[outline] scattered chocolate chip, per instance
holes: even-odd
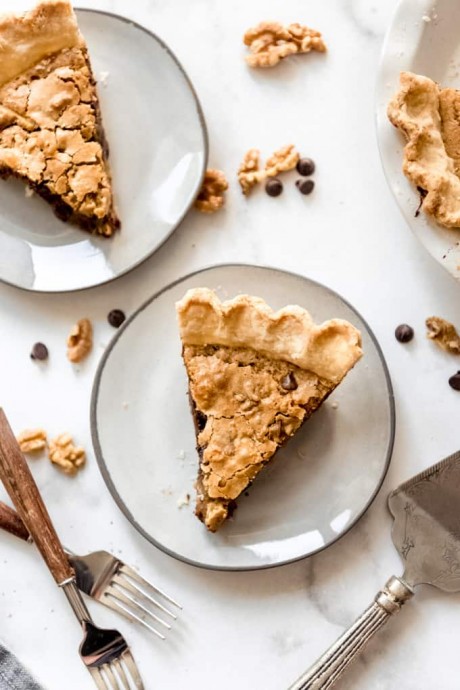
[[[265,190],[268,195],[272,197],[277,197],[282,193],[283,189],[283,185],[281,181],[277,178],[269,178],[265,185]]]
[[[290,372],[282,378],[281,383],[282,388],[289,391],[290,390],[296,390],[298,387],[298,385],[294,375],[292,372]]]
[[[449,385],[455,390],[460,391],[460,371],[458,371],[458,372],[449,378]]]
[[[33,345],[32,350],[30,354],[31,360],[38,360],[43,361],[47,359],[49,355],[48,349],[46,345],[40,342],[38,342]]]
[[[119,328],[122,324],[125,321],[126,317],[123,311],[119,309],[114,309],[108,313],[108,320],[109,324],[115,328]]]
[[[298,179],[295,183],[297,187],[302,194],[306,195],[310,194],[313,190],[315,185],[314,181],[309,179],[307,180],[302,180]]]
[[[406,343],[412,340],[414,336],[414,331],[412,327],[406,324],[400,324],[395,330],[395,338],[401,343]]]
[[[298,162],[296,168],[298,173],[303,176],[309,176],[313,174],[315,170],[315,165],[314,161],[310,158],[301,158]]]

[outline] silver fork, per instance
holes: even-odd
[[[83,639],[79,650],[81,658],[93,678],[98,690],[144,690],[142,680],[131,652],[125,640],[117,630],[102,630],[94,624],[77,587],[74,572],[63,549],[37,487],[4,413],[0,407],[0,477],[27,528],[57,584],[62,588],[83,630]]]
[[[135,570],[105,550],[94,552],[79,557],[66,548],[64,549],[75,571],[76,581],[79,590],[132,621],[140,624],[164,641],[165,635],[156,628],[155,624],[162,626],[165,631],[171,629],[171,624],[158,615],[160,611],[172,620],[176,620],[177,616],[161,602],[160,597],[179,609],[183,607],[163,591],[138,574]],[[0,501],[0,527],[15,536],[27,541],[32,540],[27,529],[16,511]]]

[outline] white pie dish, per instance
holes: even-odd
[[[160,39],[143,27],[123,17],[95,10],[81,9],[76,11],[79,25],[88,45],[93,70],[96,76],[104,126],[110,149],[109,161],[112,172],[116,208],[123,225],[112,238],[97,237],[58,220],[47,203],[35,195],[25,195],[25,186],[17,180],[0,181],[0,280],[24,289],[41,292],[64,292],[92,287],[112,280],[131,270],[155,252],[178,225],[192,204],[200,188],[207,162],[207,133],[202,111],[192,84],[176,58]]]
[[[341,297],[323,286],[302,277],[274,269],[242,265],[215,266],[186,277],[169,286],[145,303],[120,329],[101,360],[94,383],[91,408],[91,426],[96,455],[106,484],[123,513],[147,539],[170,555],[197,566],[228,570],[247,570],[270,567],[297,560],[326,548],[351,528],[372,502],[385,476],[391,454],[394,432],[394,406],[391,384],[382,353],[366,323]],[[362,331],[364,356],[335,392],[259,476],[249,490],[250,497],[240,496],[234,518],[213,535],[194,516],[194,485],[198,465],[193,424],[187,397],[187,384],[174,305],[190,287],[214,288],[222,299],[242,292],[262,297],[275,309],[293,302],[310,310],[316,323],[332,317],[346,318]],[[182,506],[188,493],[190,504]]]

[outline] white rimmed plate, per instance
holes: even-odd
[[[122,221],[122,229],[109,239],[94,237],[58,220],[46,202],[36,197],[26,198],[24,185],[16,180],[0,181],[0,280],[28,290],[58,292],[83,289],[107,282],[129,271],[153,253],[176,228],[193,202],[200,187],[207,160],[207,136],[202,111],[192,85],[177,59],[160,39],[144,28],[122,17],[93,10],[77,10],[78,22],[88,44],[93,68],[97,80],[104,125],[110,147],[110,159],[117,210]]]
[[[94,381],[91,410],[92,434],[96,455],[107,486],[124,514],[147,539],[172,556],[201,567],[231,570],[246,570],[275,566],[302,558],[327,547],[350,529],[371,503],[381,485],[389,463],[394,437],[394,405],[389,375],[378,344],[360,315],[338,295],[322,285],[300,276],[273,269],[242,265],[224,265],[206,269],[181,279],[151,298],[120,329],[104,354]],[[198,463],[192,419],[187,398],[187,381],[183,365],[174,304],[189,288],[203,286],[215,289],[221,298],[229,298],[240,292],[261,296],[275,309],[293,302],[309,309],[316,322],[335,317],[347,318],[362,331],[365,356],[335,392],[259,476],[249,490],[249,497],[241,496],[235,515],[217,534],[210,534],[193,514],[194,484]],[[185,506],[187,494],[192,498]]]
[[[416,189],[405,177],[402,172],[404,137],[390,123],[386,114],[387,104],[398,87],[400,71],[409,71],[422,74],[448,87],[460,88],[460,3],[455,0],[401,0],[386,36],[377,82],[376,99],[378,141],[383,167],[388,183],[403,214],[412,231],[433,257],[456,278],[460,279],[460,230],[443,228],[422,212],[415,218],[415,213],[419,203],[419,195]]]

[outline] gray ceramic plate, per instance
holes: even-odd
[[[349,530],[371,503],[381,485],[390,460],[394,431],[394,410],[392,388],[382,353],[371,331],[359,314],[336,293],[303,277],[268,268],[238,265],[212,267],[181,279],[150,299],[122,326],[101,360],[93,390],[91,414],[93,441],[100,468],[111,493],[126,516],[148,540],[171,555],[198,566],[231,570],[255,569],[279,565],[308,556],[328,546]],[[347,318],[362,331],[365,356],[330,398],[255,481],[247,496],[241,496],[235,516],[216,534],[210,534],[193,514],[194,488],[197,466],[193,425],[187,398],[187,388],[174,306],[188,288],[200,286],[213,287],[222,298],[229,298],[240,292],[261,296],[275,309],[293,302],[309,309],[317,322],[333,317]],[[188,493],[191,497],[190,505],[183,505]]]
[[[409,226],[419,240],[433,257],[456,278],[460,280],[460,229],[448,229],[442,227],[422,212],[415,218],[415,213],[420,201],[418,191],[405,177],[402,171],[403,149],[405,143],[403,135],[390,124],[386,114],[388,102],[398,88],[400,71],[409,71],[425,75],[447,87],[460,88],[460,3],[456,0],[401,0],[385,39],[376,90],[377,133],[383,167],[388,183]]]
[[[93,67],[97,79],[104,123],[110,147],[110,157],[117,208],[122,221],[122,229],[111,239],[95,238],[58,220],[45,202],[37,197],[27,198],[23,184],[14,180],[0,181],[0,280],[33,291],[56,292],[83,289],[109,281],[129,271],[153,253],[176,228],[193,202],[200,187],[207,161],[207,137],[202,111],[190,81],[175,57],[159,39],[142,27],[115,15],[89,10],[77,10],[79,24],[88,43]]]

